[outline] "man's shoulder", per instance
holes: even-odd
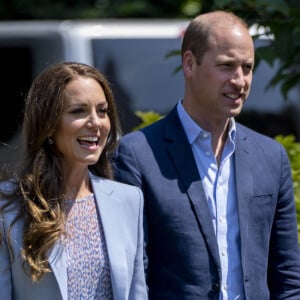
[[[163,134],[165,126],[165,117],[163,117],[163,118],[151,124],[137,130],[127,133],[121,137],[121,141],[124,141],[134,143],[138,143],[150,138],[154,135],[157,139],[161,134]]]
[[[133,142],[140,142],[144,140],[150,141],[154,139],[158,140],[159,138],[164,137],[166,131],[166,127],[170,127],[175,130],[177,130],[178,129],[174,129],[174,125],[178,127],[179,121],[176,106],[165,116],[164,116],[160,119],[138,130],[126,134],[120,139],[123,140]]]
[[[236,124],[237,134],[238,138],[244,140],[248,141],[248,144],[255,146],[256,145],[261,145],[262,147],[273,148],[282,148],[283,146],[273,138],[263,134],[256,131],[237,122]]]
[[[266,141],[274,141],[274,139],[264,134],[254,130],[240,123],[236,122],[237,133],[240,134],[242,134],[251,138],[253,138]]]

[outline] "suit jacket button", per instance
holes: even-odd
[[[217,283],[216,283],[212,285],[212,291],[216,293],[220,291],[220,285]]]

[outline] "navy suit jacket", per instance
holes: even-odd
[[[94,176],[90,174],[92,186],[104,230],[110,265],[110,271],[114,300],[147,300],[147,294],[144,274],[143,257],[143,226],[142,222],[143,210],[143,198],[140,190],[131,186]],[[49,253],[49,262],[52,272],[48,273],[37,283],[33,284],[29,276],[24,273],[22,260],[20,252],[22,246],[23,220],[19,219],[14,225],[11,233],[13,250],[16,258],[11,262],[6,240],[7,231],[18,210],[18,202],[16,201],[5,210],[0,219],[0,233],[5,237],[0,246],[0,300],[68,300],[67,285],[67,268],[62,245],[58,242]],[[2,182],[0,188],[9,189],[14,186]],[[0,201],[1,205],[5,203],[5,199]]]
[[[115,158],[116,179],[138,186],[143,190],[145,202],[145,235],[147,259],[146,263],[147,282],[149,289],[149,299],[170,300],[219,299],[221,272],[218,247],[205,194],[191,148],[179,119],[175,107],[168,116],[143,130],[126,135],[122,138]],[[241,254],[245,294],[247,300],[287,299],[300,300],[300,262],[293,188],[288,157],[283,147],[272,139],[259,134],[237,123],[236,150],[234,156],[236,177],[238,210],[241,244]]]

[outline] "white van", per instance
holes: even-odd
[[[174,74],[174,70],[180,65],[180,56],[165,58],[166,54],[173,50],[179,50],[181,46],[181,39],[188,22],[183,20],[98,20],[96,21],[52,21],[0,22],[0,41],[1,73],[0,83],[1,87],[2,105],[0,121],[0,164],[8,162],[14,162],[20,151],[19,146],[20,126],[22,118],[23,101],[31,83],[37,74],[50,64],[65,61],[76,61],[93,65],[106,75],[111,84],[116,100],[124,133],[129,131],[141,121],[136,117],[135,112],[140,110],[144,111],[153,110],[163,114],[167,113],[183,95],[183,78],[181,72]],[[295,114],[299,106],[299,91],[295,90],[292,94],[296,101],[291,100],[289,106],[283,101],[278,88],[265,92],[265,87],[274,71],[265,64],[261,64],[255,73],[252,92],[241,116],[241,121],[258,130],[270,135],[277,134],[276,128],[283,133],[294,133],[299,139],[300,131]],[[288,110],[291,104],[293,109]],[[266,116],[270,117],[267,122]],[[287,124],[281,120],[282,117]]]

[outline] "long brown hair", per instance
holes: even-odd
[[[81,63],[67,62],[53,65],[44,70],[34,81],[25,100],[25,108],[23,125],[24,147],[24,154],[17,180],[17,189],[14,197],[20,199],[22,206],[22,214],[25,219],[23,238],[23,245],[22,254],[26,267],[33,281],[39,281],[45,273],[50,271],[47,256],[48,252],[61,237],[64,232],[65,211],[64,206],[64,183],[60,157],[49,143],[49,138],[55,131],[62,114],[64,99],[64,91],[67,84],[78,77],[86,77],[95,79],[102,87],[108,103],[108,114],[111,125],[111,130],[106,144],[98,162],[90,168],[91,172],[105,178],[112,178],[112,168],[110,164],[110,156],[121,133],[113,95],[108,83],[104,76],[95,68]]]

